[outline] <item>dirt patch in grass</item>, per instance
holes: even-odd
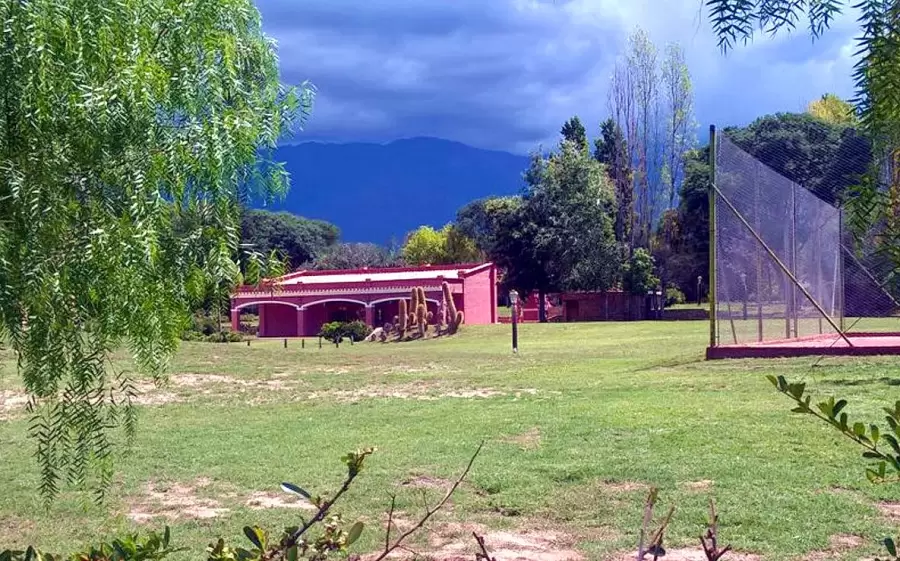
[[[436,489],[447,490],[454,484],[448,480],[436,477],[425,475],[420,475],[404,480],[401,484],[401,486],[409,488],[426,489]]]
[[[603,491],[611,493],[624,493],[648,490],[650,486],[645,483],[633,481],[615,481],[608,480],[600,482],[600,487]]]
[[[138,381],[133,383],[136,393],[132,401],[138,405],[155,406],[181,402],[185,400],[182,397],[172,392],[163,389],[157,386],[154,382],[142,381]]]
[[[550,530],[527,529],[521,530],[492,530],[481,524],[448,522],[433,525],[427,530],[423,530],[426,536],[421,546],[411,545],[410,549],[415,551],[415,555],[408,551],[394,551],[390,557],[397,559],[406,559],[416,557],[441,561],[471,561],[480,550],[473,536],[473,532],[483,537],[490,554],[499,561],[581,561],[585,559],[583,554],[574,549],[575,537],[563,533]],[[395,521],[395,530],[404,531],[412,526],[412,522],[400,515]],[[374,555],[363,556],[363,561],[369,561]]]
[[[714,482],[711,480],[699,480],[697,481],[691,481],[682,483],[682,485],[686,490],[691,491],[699,492],[709,490],[713,486]]]
[[[674,548],[672,549],[666,548],[666,556],[659,558],[666,561],[707,561],[707,557],[701,547],[699,546],[692,548]],[[761,558],[757,555],[753,554],[730,551],[722,557],[722,561],[759,561]],[[636,556],[635,551],[621,552],[612,559],[615,561],[633,561]],[[645,559],[652,559],[652,555],[647,555]]]
[[[26,393],[12,390],[0,390],[0,418],[4,418],[3,415],[22,410],[24,409],[28,402],[28,396]]]
[[[883,516],[892,522],[896,522],[900,521],[900,502],[886,501],[877,503],[876,507]]]
[[[514,395],[518,397],[524,394],[535,395],[539,391],[535,389],[524,389],[505,391],[492,388],[458,389],[443,389],[437,384],[419,383],[415,384],[381,385],[367,386],[352,390],[328,390],[306,394],[304,399],[315,400],[332,400],[342,403],[352,403],[367,399],[394,399],[431,401],[448,398],[467,399],[479,399],[499,397]]]
[[[530,450],[538,448],[541,442],[541,435],[539,427],[534,427],[524,432],[516,435],[503,438],[502,441],[507,443],[516,445],[525,450]]]
[[[172,520],[185,519],[207,519],[219,517],[229,512],[228,508],[223,508],[219,502],[213,499],[198,496],[197,491],[209,485],[211,481],[205,478],[200,478],[189,484],[176,483],[167,485],[151,482],[146,485],[144,495],[132,501],[129,507],[128,517],[132,520],[139,523],[147,523],[158,517],[164,517]]]
[[[256,492],[251,494],[245,505],[253,510],[274,509],[288,509],[317,510],[315,506],[309,502],[294,496],[283,494],[278,495],[265,492]]]
[[[173,375],[169,378],[167,383],[160,387],[151,381],[140,380],[133,383],[137,394],[134,399],[135,403],[141,405],[162,405],[187,401],[191,395],[206,395],[239,394],[245,393],[249,390],[256,390],[266,392],[287,390],[295,387],[295,383],[287,380],[277,378],[269,380],[250,380],[215,374],[196,374],[187,373]],[[176,390],[182,390],[181,394]]]
[[[865,540],[859,536],[847,534],[839,534],[830,537],[828,549],[821,550],[816,550],[799,557],[798,561],[826,561],[841,557],[844,554],[865,545]]]
[[[5,540],[9,536],[21,536],[33,532],[37,526],[33,521],[16,517],[14,516],[0,514],[0,535],[3,535]]]
[[[172,376],[171,380],[172,384],[179,387],[194,388],[201,388],[219,385],[228,385],[233,387],[252,388],[274,390],[282,390],[289,389],[295,385],[283,379],[261,380],[249,380],[222,375],[210,374],[179,374]]]

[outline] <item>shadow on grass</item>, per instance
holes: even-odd
[[[880,377],[882,378],[868,379],[848,379],[828,380],[824,381],[822,383],[839,386],[857,386],[879,384],[890,386],[900,386],[900,378]]]

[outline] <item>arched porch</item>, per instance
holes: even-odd
[[[232,308],[231,315],[232,329],[238,332],[240,325],[240,314],[243,309],[256,309],[258,316],[258,337],[295,337],[302,333],[300,318],[301,318],[300,306],[289,302],[274,300],[266,301],[251,301]]]
[[[318,335],[323,325],[330,322],[341,322],[362,321],[371,326],[371,319],[368,312],[370,308],[365,302],[358,300],[336,298],[311,302],[300,307],[299,311],[301,328],[300,335],[310,337]]]

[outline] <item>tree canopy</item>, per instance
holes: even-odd
[[[576,143],[564,140],[557,151],[546,158],[535,153],[530,169],[525,173],[527,189],[520,203],[507,205],[495,214],[496,236],[491,249],[491,258],[506,270],[506,285],[526,293],[536,290],[542,292],[557,290],[605,290],[613,285],[619,270],[620,260],[614,234],[615,198],[614,187],[605,172],[604,167]]]
[[[290,268],[297,268],[302,264],[313,260],[338,242],[340,235],[338,227],[325,221],[308,219],[286,212],[271,212],[263,210],[247,210],[242,214],[241,229],[241,243],[263,254],[269,255],[273,250],[283,255],[286,259]]]
[[[402,248],[401,253],[404,262],[409,265],[470,263],[480,261],[483,257],[474,240],[468,237],[456,226],[452,224],[447,224],[440,231],[428,226],[423,226],[409,233]]]
[[[321,254],[317,256],[313,262],[303,265],[306,267],[323,270],[358,269],[366,267],[371,268],[379,268],[395,266],[400,264],[400,257],[388,248],[372,243],[340,243],[330,247]]]
[[[139,368],[159,378],[177,344],[197,279],[234,275],[238,203],[253,198],[271,198],[285,191],[288,177],[270,157],[278,139],[309,110],[313,90],[304,86],[297,91],[281,86],[273,44],[263,33],[259,13],[252,0],[124,0],[112,3],[83,0],[56,0],[52,2],[0,2],[3,39],[0,54],[0,260],[0,335],[13,347],[30,398],[43,496],[51,499],[67,481],[78,488],[94,484],[101,498],[112,477],[110,427],[134,428],[133,389],[125,374],[108,372],[107,354],[123,343],[130,347]],[[201,199],[207,217],[187,235],[172,228],[180,216],[199,212]]]

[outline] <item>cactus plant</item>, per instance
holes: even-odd
[[[454,321],[450,323],[449,328],[450,334],[455,334],[458,330],[460,325],[464,323],[464,312],[459,309],[454,317]]]
[[[452,334],[456,333],[464,320],[464,315],[462,311],[457,310],[448,282],[444,282],[442,285],[443,297],[446,302],[446,309],[448,317],[448,332]]]
[[[417,325],[420,338],[424,338],[427,324],[427,312],[426,307],[424,303],[419,303],[416,311],[417,321]]]
[[[407,309],[407,302],[404,300],[400,300],[399,304],[398,325],[398,330],[401,337],[406,333],[408,326],[409,315]]]

